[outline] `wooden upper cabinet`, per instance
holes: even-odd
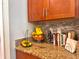
[[[44,10],[43,5],[44,7],[43,0],[28,0],[29,4],[28,3],[29,7],[28,6],[29,10],[29,21],[39,21],[44,19]]]
[[[28,7],[29,5],[28,9],[29,13],[28,12],[29,17],[29,21],[38,21],[49,20],[53,20],[61,18],[69,18],[79,16],[79,0],[28,0],[29,2]]]
[[[47,20],[52,19],[64,18],[71,17],[75,16],[75,0],[49,0],[48,5],[49,7],[46,8],[46,18]]]

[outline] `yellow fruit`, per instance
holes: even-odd
[[[39,32],[37,31],[41,32],[42,32],[42,31],[40,27],[36,27],[36,32]]]
[[[41,31],[37,31],[36,34],[43,34],[43,32]]]
[[[29,44],[26,44],[27,47],[29,47]]]
[[[25,47],[26,45],[26,40],[22,40],[24,41],[21,41],[21,45]]]
[[[41,35],[39,35],[39,40],[43,40],[43,36]]]
[[[26,47],[26,44],[21,44],[25,47]]]
[[[21,44],[23,47],[27,47],[31,46],[32,43],[27,40],[23,40],[22,39]]]
[[[34,36],[37,37],[37,35]]]
[[[32,45],[32,43],[29,43],[29,45]]]
[[[32,31],[32,35],[35,35],[37,33],[33,32]]]
[[[36,35],[35,34],[34,39],[37,39],[38,36]]]

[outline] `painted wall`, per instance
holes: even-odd
[[[4,43],[3,40],[4,42],[3,31],[3,21],[2,14],[3,16],[2,11],[2,0],[0,0],[0,59],[5,59],[4,56]]]
[[[27,8],[27,0],[9,0],[9,9],[10,13],[9,11],[10,19],[10,45],[11,49],[10,47],[11,51],[11,59],[16,59],[15,56],[16,58],[15,47],[15,40],[21,38],[25,37],[25,32],[28,28],[29,32],[28,30],[29,34],[28,36],[30,37],[30,35],[34,27],[33,24],[29,23],[28,22]],[[53,21],[53,23],[54,23],[54,22]]]
[[[28,26],[28,22],[27,9],[27,0],[10,0],[10,27],[12,34],[11,32],[12,37],[15,37],[15,39],[21,38],[25,36],[26,35],[24,35],[26,30],[29,29],[31,30],[29,32],[33,31],[32,30],[33,25],[29,24]],[[30,35],[29,34],[29,36],[30,36]]]
[[[1,29],[2,30],[1,36],[2,38],[1,38],[1,47],[3,48],[1,49],[2,51],[1,52],[4,52],[1,54],[2,55],[2,59],[10,59],[10,42],[9,41],[10,41],[10,36],[9,36],[9,0],[2,0],[2,10],[3,12],[2,12],[2,15],[3,16],[2,19],[0,19],[0,20],[2,20],[2,28]],[[1,5],[0,6],[1,6]],[[1,13],[0,13],[1,14]],[[0,16],[1,16],[1,15]]]
[[[10,13],[9,11],[10,15],[9,13],[10,17],[10,36],[11,42],[10,40],[11,48],[11,59],[15,59],[15,54],[16,56],[15,51],[15,40],[20,38],[24,38],[25,36],[25,32],[27,29],[31,29],[27,32],[29,32],[29,36],[28,34],[29,38],[33,28],[33,25],[29,23],[28,22],[27,8],[27,0],[9,0],[9,9]]]

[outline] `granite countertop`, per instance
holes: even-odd
[[[37,56],[42,59],[78,59],[79,53],[79,47],[77,47],[77,49],[76,53],[73,54],[64,49],[64,47],[58,46],[54,46],[53,44],[43,43],[38,43],[32,42],[32,46],[31,47],[27,47],[25,48],[20,45],[15,47],[17,48],[16,49],[25,53],[27,53]]]

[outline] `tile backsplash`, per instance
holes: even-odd
[[[62,32],[67,32],[71,30],[73,30],[77,32],[78,38],[79,36],[79,19],[69,19],[67,20],[56,21],[52,21],[42,22],[38,22],[34,23],[35,27],[38,25],[42,27],[43,31],[45,31],[49,29],[50,28],[54,29],[61,28]]]

